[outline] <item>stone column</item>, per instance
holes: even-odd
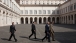
[[[25,23],[25,17],[24,19],[24,25]]]
[[[52,16],[51,18],[51,23],[52,21]]]
[[[34,22],[35,21],[33,16],[33,21],[31,22]]]
[[[55,17],[55,23],[57,23],[57,17]]]
[[[67,17],[67,25],[68,23],[68,15]]]
[[[1,17],[2,19],[2,14],[0,12],[0,24],[1,24],[2,20]],[[0,26],[1,26],[1,25],[0,25]]]
[[[37,24],[39,24],[39,16],[37,19]]]
[[[73,14],[73,24],[75,24],[75,14]]]
[[[30,17],[28,17],[28,24],[30,24]]]
[[[65,25],[66,23],[66,15],[65,17]]]
[[[5,11],[4,17],[5,21],[4,19],[5,24],[4,22],[5,26],[6,24],[6,13]]]
[[[43,16],[42,18],[42,25],[43,23]]]
[[[3,26],[7,25],[6,24],[6,11],[3,15]]]
[[[70,24],[72,24],[72,18],[70,14]]]
[[[46,17],[46,24],[48,21],[48,17]]]
[[[3,26],[3,11],[1,9],[1,26]]]
[[[9,14],[7,14],[6,17],[6,25],[8,25],[9,21],[8,23],[9,19]]]

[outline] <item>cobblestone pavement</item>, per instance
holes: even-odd
[[[28,37],[31,33],[31,25],[29,24],[19,24],[21,25],[16,25],[16,30],[17,30],[15,34],[17,39],[18,39],[18,42],[14,42],[14,39],[12,37],[12,41],[8,41],[9,35],[10,37],[9,26],[0,27],[0,43],[44,43],[48,43],[45,39],[43,42],[41,40],[44,36],[45,34],[44,33],[45,27],[44,26],[46,25],[42,24],[38,24],[36,25],[37,29],[36,27],[37,37],[37,39],[36,40],[32,38],[34,38],[33,35],[29,41],[29,38]],[[55,32],[55,40],[57,41],[51,41],[50,43],[76,43],[76,25],[67,25],[55,24],[53,28]]]

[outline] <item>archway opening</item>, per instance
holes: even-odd
[[[27,17],[25,18],[26,24],[28,24],[28,18]]]
[[[37,24],[37,17],[35,17],[34,20]]]
[[[24,19],[25,18],[21,17],[21,24],[24,24]]]
[[[70,20],[70,16],[68,16],[69,22]]]
[[[59,17],[57,17],[57,24],[59,24]]]
[[[43,18],[43,23],[46,24],[46,17]]]
[[[33,22],[33,18],[31,16],[30,21],[31,25]]]
[[[43,23],[42,22],[42,18],[40,16],[39,20],[39,24]]]
[[[48,18],[48,22],[51,22],[51,18],[49,16]]]
[[[53,17],[52,20],[55,24],[55,17]]]

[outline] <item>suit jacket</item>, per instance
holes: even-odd
[[[32,29],[30,30],[34,32],[35,29],[36,32],[36,28],[34,24],[32,24],[31,27]]]
[[[48,24],[46,24],[45,27],[45,33],[50,32]]]
[[[50,32],[53,33],[54,33],[53,29],[53,25],[51,23],[50,26]]]
[[[16,26],[12,25],[10,27],[10,32],[13,33],[16,31],[15,27]]]

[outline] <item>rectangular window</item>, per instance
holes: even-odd
[[[21,14],[23,14],[23,10],[21,10]]]
[[[30,14],[33,14],[33,12],[34,11],[30,10]]]
[[[42,14],[42,12],[43,11],[39,10],[39,14]]]
[[[28,10],[25,10],[25,14],[28,14]]]
[[[59,11],[60,15],[61,13],[61,8]]]
[[[76,9],[76,2],[74,5],[74,9]]]
[[[55,10],[52,10],[52,14],[55,14]]]
[[[34,10],[34,14],[37,14],[37,10]]]
[[[67,11],[67,6],[66,8],[66,13]]]
[[[25,4],[23,2],[22,0],[22,4]]]
[[[73,9],[73,5],[70,6],[70,11],[74,10]]]
[[[43,10],[43,14],[46,14],[46,10]]]
[[[68,7],[68,13],[69,11],[69,5]]]
[[[50,10],[48,10],[48,14],[51,14]]]
[[[59,10],[57,10],[57,14],[59,14]]]

